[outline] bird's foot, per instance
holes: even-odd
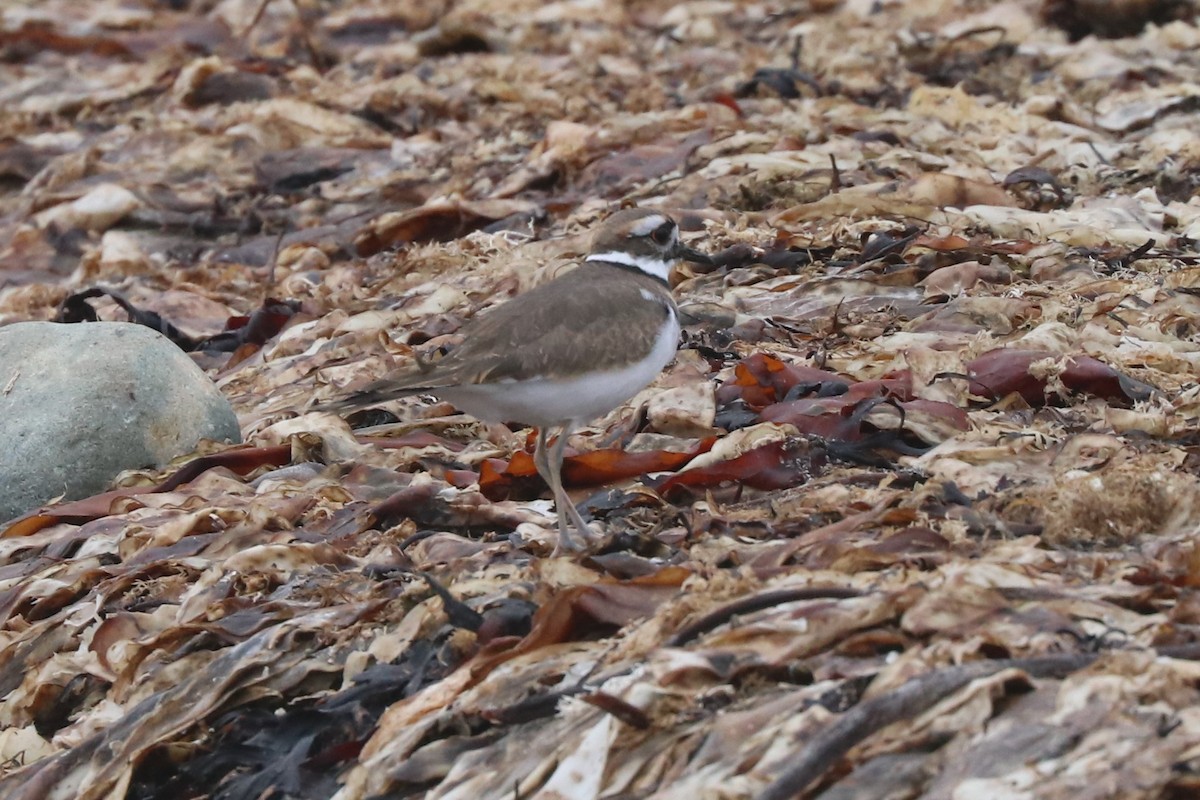
[[[568,527],[560,527],[558,541],[552,555],[554,557],[585,554],[604,541],[605,537],[601,534],[593,533],[585,524],[575,525],[575,531],[571,531]]]
[[[585,553],[604,540],[601,534],[593,534],[562,485],[559,470],[552,465],[560,463],[558,454],[552,454],[551,461],[547,462],[545,471],[547,481],[553,490],[559,533],[559,539],[552,556]],[[559,442],[565,441],[565,430],[561,436]],[[543,444],[538,451],[545,452]],[[572,532],[572,527],[578,538]]]

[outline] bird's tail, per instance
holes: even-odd
[[[394,381],[380,380],[368,385],[363,389],[343,398],[314,404],[312,410],[340,413],[352,412],[408,396],[424,393],[427,389],[423,387],[411,387],[399,385]]]

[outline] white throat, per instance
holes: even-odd
[[[594,253],[586,257],[585,262],[604,262],[623,265],[634,268],[652,277],[668,282],[672,262],[658,258],[646,256],[637,256],[621,251],[611,251],[607,252]]]

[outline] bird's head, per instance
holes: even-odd
[[[595,234],[590,253],[586,260],[617,264],[635,269],[665,282],[674,263],[680,259],[703,263],[712,263],[709,256],[687,247],[680,241],[678,224],[668,215],[652,209],[632,208],[620,211],[608,218]]]

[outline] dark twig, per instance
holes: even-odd
[[[484,619],[482,615],[472,609],[456,597],[445,587],[429,574],[421,571],[420,575],[443,602],[443,606],[450,623],[456,627],[475,632],[479,630],[483,623]]]
[[[732,617],[795,601],[823,599],[845,599],[862,596],[862,592],[855,589],[840,587],[798,587],[798,588],[770,591],[736,600],[705,615],[685,627],[669,639],[666,644],[671,647],[679,647],[729,621]]]
[[[243,30],[238,35],[239,38],[246,38],[250,32],[261,20],[271,0],[261,0],[254,14],[249,22]]]
[[[1154,246],[1156,242],[1152,239],[1148,239],[1145,243],[1123,256],[1114,259],[1113,266],[1123,269],[1129,268],[1133,263],[1146,257]]]

